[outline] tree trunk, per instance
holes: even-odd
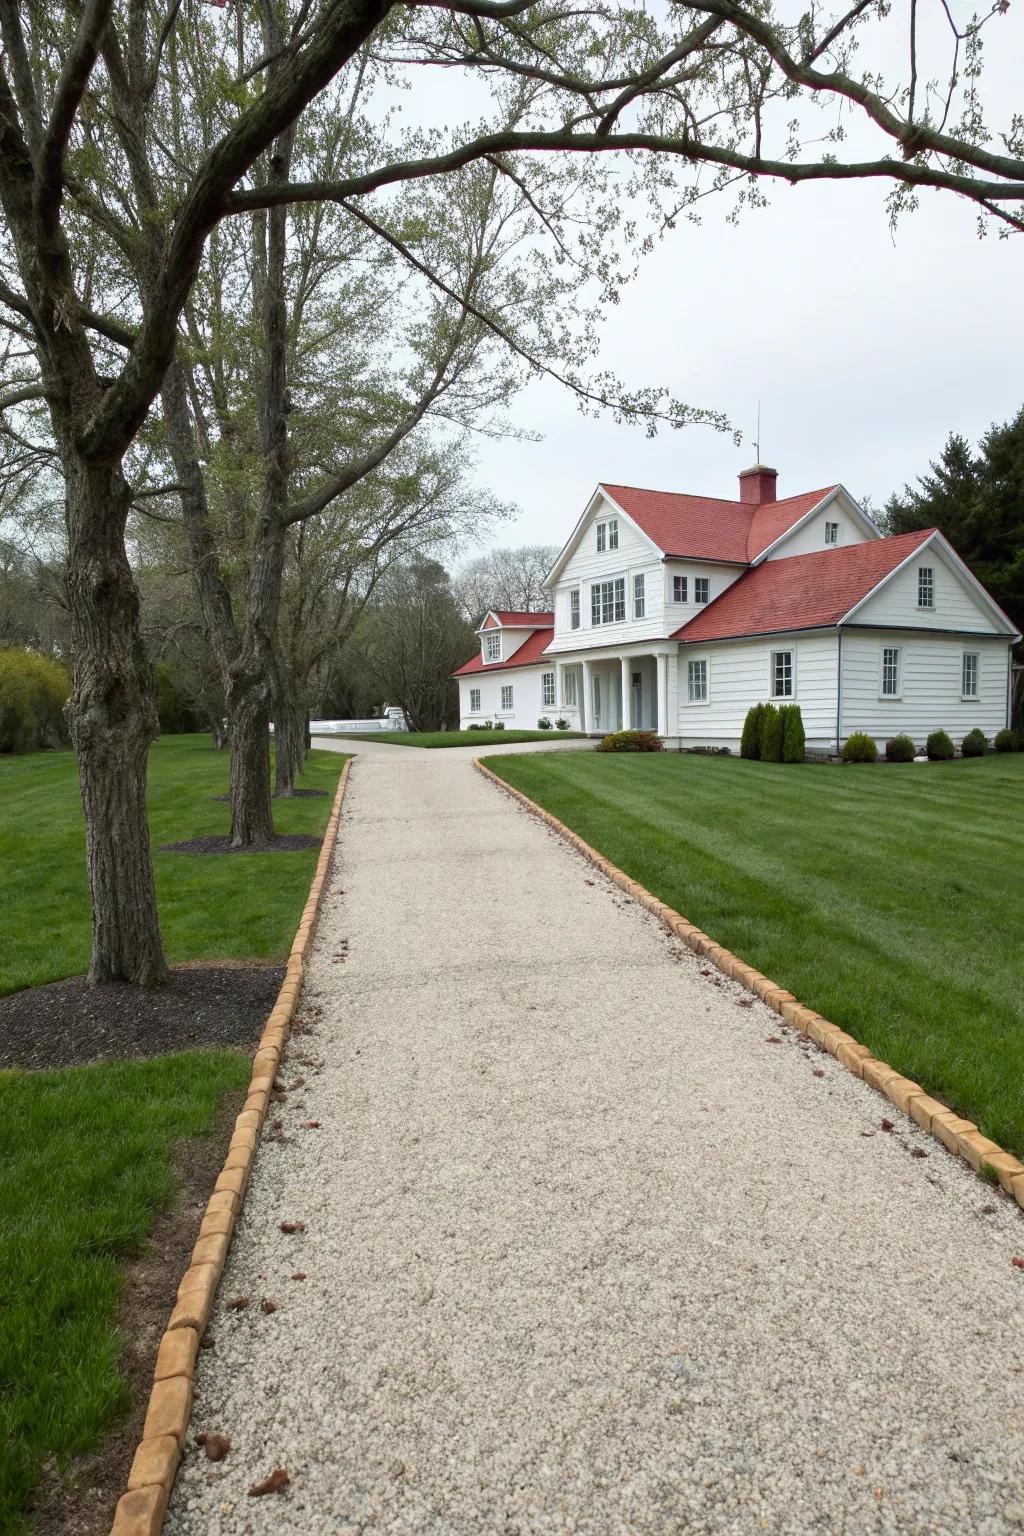
[[[279,702],[275,709],[274,721],[275,765],[275,797],[287,797],[295,794],[295,778],[304,771],[305,751],[305,710],[290,697],[287,701]]]
[[[159,736],[154,676],[145,652],[140,629],[138,595],[123,543],[130,496],[119,467],[66,463],[69,546],[66,581],[75,652],[74,686],[66,711],[77,760],[86,828],[87,866],[92,906],[92,950],[88,978],[91,985],[117,980],[153,987],[167,982],[167,971],[158,919],[148,829],[146,780],[149,745]]]
[[[275,837],[271,793],[269,717],[270,691],[264,675],[250,673],[243,679],[235,677],[229,701],[230,754],[231,847],[240,848],[269,843]]]

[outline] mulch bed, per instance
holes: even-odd
[[[274,798],[315,798],[326,797],[329,792],[322,789],[307,788],[293,789],[288,795],[281,796],[275,795]],[[214,801],[230,803],[231,798],[230,794],[223,794],[212,797]]]
[[[207,855],[287,852],[322,846],[320,838],[303,834],[281,834],[271,840],[236,849],[232,847],[229,836],[202,836],[161,846],[159,852]]]
[[[147,1057],[203,1047],[253,1047],[272,1008],[286,971],[279,965],[219,965],[178,966],[166,988],[144,989],[117,982],[92,989],[81,976],[25,990],[0,999],[0,1068],[57,1069],[104,1061]]]

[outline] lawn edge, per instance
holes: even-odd
[[[272,1088],[301,992],[305,964],[311,947],[329,865],[336,843],[345,790],[352,760],[349,756],[343,764],[310,889],[288,959],[286,975],[255,1052],[247,1096],[236,1121],[228,1152],[205,1212],[189,1266],[178,1288],[176,1302],[158,1346],[152,1387],[142,1434],[128,1477],[127,1489],[117,1504],[110,1536],[160,1536],[190,1419],[193,1375],[201,1336],[208,1323],[237,1218],[241,1210]]]
[[[963,1118],[872,1053],[847,1032],[799,1002],[793,994],[735,956],[611,862],[552,813],[490,769],[480,758],[473,758],[473,767],[535,814],[696,953],[766,1003],[787,1022],[831,1054],[849,1072],[879,1092],[899,1110],[980,1174],[983,1167],[1024,1210],[1024,1163],[984,1135],[973,1122]]]

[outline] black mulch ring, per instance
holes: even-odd
[[[252,1048],[274,1003],[285,973],[284,967],[254,964],[175,967],[167,988],[137,988],[121,982],[90,988],[84,977],[75,977],[0,998],[0,1067],[28,1070],[55,1069],[105,1061],[140,1058],[205,1047]]]
[[[166,852],[205,855],[286,852],[322,846],[320,838],[302,834],[282,834],[269,841],[257,843],[238,849],[232,847],[229,836],[202,836],[161,846],[159,852]]]
[[[329,792],[322,789],[305,789],[301,788],[292,790],[289,795],[279,796],[275,795],[275,798],[315,798],[326,797]],[[213,801],[230,803],[231,797],[229,793],[212,797]]]

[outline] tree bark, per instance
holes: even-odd
[[[275,707],[274,720],[275,768],[275,798],[294,796],[296,787],[295,778],[303,773],[305,760],[306,714],[301,702],[297,702],[293,694],[280,700]]]
[[[139,599],[123,543],[130,496],[119,467],[70,462],[65,456],[69,542],[66,584],[75,651],[74,688],[66,710],[77,761],[86,828],[87,866],[92,906],[92,950],[88,978],[91,985],[119,980],[150,987],[163,984],[168,977],[158,919],[148,828],[146,784],[148,750],[159,734],[154,677],[141,637]]]
[[[229,698],[230,741],[231,745],[229,789],[231,802],[231,846],[235,849],[268,844],[275,837],[271,793],[269,716],[270,690],[266,675],[255,669],[247,669],[244,674],[235,673]]]

